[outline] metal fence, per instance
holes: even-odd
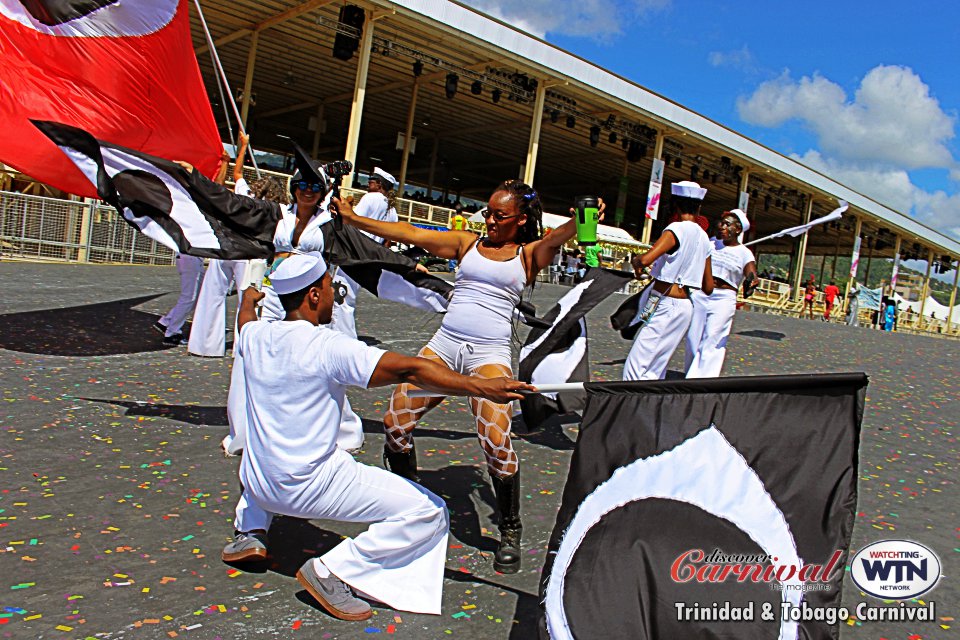
[[[173,264],[174,256],[172,251],[145,236],[123,221],[112,207],[90,200],[80,201],[59,199],[0,191],[0,256],[9,257],[63,261],[167,265]]]

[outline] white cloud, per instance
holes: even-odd
[[[795,81],[786,71],[777,79],[761,83],[752,94],[738,99],[737,105],[740,117],[751,124],[767,127],[779,127],[790,121],[798,121],[815,133],[818,147],[794,158],[895,210],[912,215],[919,221],[942,233],[960,238],[960,194],[942,190],[926,191],[912,182],[909,170],[926,168],[943,169],[954,183],[960,181],[960,163],[952,156],[948,145],[954,137],[955,117],[943,111],[927,85],[910,68],[880,65],[869,71],[850,100],[841,86],[818,74]]]
[[[761,84],[752,95],[738,99],[737,106],[741,118],[754,125],[776,127],[792,120],[800,121],[817,135],[820,149],[832,157],[855,162],[888,163],[908,169],[932,167],[953,169],[956,164],[947,146],[954,135],[954,118],[943,111],[925,83],[910,68],[880,65],[874,68],[864,77],[851,101],[841,86],[818,74],[795,81],[786,72],[778,78]]]
[[[524,2],[514,2],[503,0],[464,0],[464,3],[536,36],[542,38],[549,34],[603,38],[622,34],[624,30],[633,20],[669,6],[673,0],[528,0]]]
[[[897,211],[911,214],[920,222],[944,234],[960,239],[960,194],[949,194],[942,190],[928,192],[913,184],[906,170],[889,166],[856,164],[825,157],[818,151],[811,150],[802,155],[793,155],[795,159],[845,185]]]
[[[756,63],[753,55],[746,44],[739,49],[724,52],[718,51],[713,51],[708,54],[708,63],[714,67],[730,67],[748,72],[752,72],[756,70]]]

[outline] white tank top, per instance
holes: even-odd
[[[520,252],[512,259],[505,261],[492,260],[483,256],[477,248],[477,242],[464,255],[457,273],[452,297],[440,328],[453,338],[466,342],[482,344],[502,344],[511,340],[514,310],[520,302],[523,289],[526,285],[526,274]]]

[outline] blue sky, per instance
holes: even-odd
[[[819,170],[852,187],[960,240],[960,144],[955,136],[960,110],[960,84],[955,80],[960,63],[960,6],[942,2],[854,2],[809,0],[804,2],[641,0],[526,0],[522,3],[499,0],[464,0],[467,4],[497,16]]]

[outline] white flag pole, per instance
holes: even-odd
[[[525,395],[533,393],[550,393],[572,391],[584,391],[584,382],[577,382],[575,383],[567,383],[545,384],[536,385],[537,391],[531,392],[520,390],[517,392]],[[411,389],[407,395],[412,398],[435,397],[444,397],[444,394],[437,393],[422,389]]]
[[[198,0],[194,0],[194,4],[197,10],[200,21],[205,34],[206,39],[213,58],[218,75],[224,86],[235,116],[237,120],[240,132],[246,135],[245,129],[231,89],[208,27]],[[248,144],[251,160],[258,178],[261,177],[260,171],[255,159],[254,148]]]

